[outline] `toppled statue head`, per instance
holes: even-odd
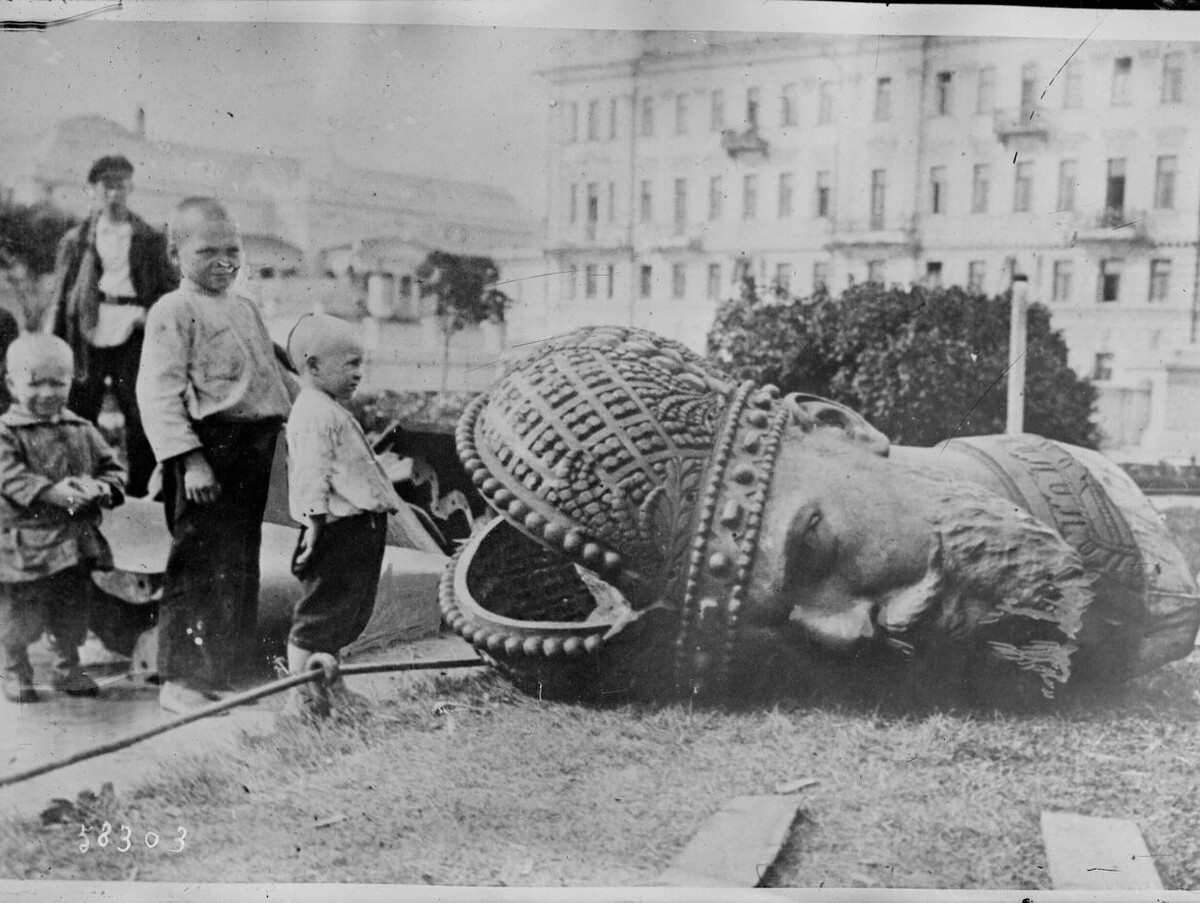
[[[955,699],[1018,703],[1060,694],[1064,687],[1134,676],[1189,653],[1200,621],[1200,596],[1184,562],[1136,485],[1100,455],[1031,436],[975,437],[930,450],[895,447],[856,413],[831,401],[734,381],[678,343],[641,330],[601,326],[546,342],[516,364],[464,413],[456,439],[463,464],[499,517],[470,539],[442,581],[445,620],[522,685],[541,693],[612,699],[756,699],[833,677],[888,691],[902,683],[940,689]]]

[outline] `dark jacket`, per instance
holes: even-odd
[[[41,578],[80,563],[101,569],[112,568],[112,552],[100,531],[101,514],[97,508],[71,514],[38,498],[43,491],[67,476],[90,476],[109,485],[114,505],[122,503],[126,471],[95,426],[66,409],[57,421],[42,421],[15,405],[0,417],[0,582],[15,582]]]
[[[148,309],[158,298],[177,287],[179,283],[178,274],[168,255],[166,237],[135,214],[129,213],[132,230],[130,252],[130,273],[138,305]],[[67,294],[74,283],[79,270],[87,238],[94,240],[94,224],[98,216],[94,213],[89,219],[68,231],[59,242],[52,298],[53,304],[53,333],[64,338],[68,335],[65,320],[67,309]]]

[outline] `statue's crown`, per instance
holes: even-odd
[[[488,503],[528,536],[590,569],[620,590],[637,611],[661,604],[680,613],[679,649],[685,670],[705,673],[727,657],[745,576],[753,560],[759,524],[786,415],[773,388],[736,383],[681,344],[643,330],[596,326],[549,340],[511,367],[492,389],[470,405],[459,424],[458,455]]]

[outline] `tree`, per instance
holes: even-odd
[[[433,296],[436,300],[435,310],[443,340],[443,360],[441,391],[447,391],[450,346],[453,335],[470,326],[476,326],[485,322],[502,323],[511,300],[506,294],[493,287],[498,280],[499,272],[491,257],[458,255],[440,251],[432,251],[417,269],[416,274],[421,297]]]
[[[1006,416],[1006,386],[1010,296],[988,297],[968,293],[959,288],[929,289],[918,286],[886,289],[873,283],[854,285],[836,299],[822,293],[809,299],[759,298],[752,283],[744,286],[740,297],[721,305],[708,340],[709,357],[739,377],[777,384],[784,392],[801,391],[823,396],[852,407],[899,444],[930,445],[949,437],[1004,432]],[[1095,449],[1099,435],[1090,418],[1097,393],[1089,381],[1078,376],[1067,366],[1067,349],[1060,332],[1050,329],[1050,310],[1039,304],[1029,305],[1025,431]]]
[[[27,325],[33,326],[44,308],[44,299],[39,298],[37,283],[39,278],[53,272],[58,244],[61,238],[77,221],[49,204],[22,205],[0,200],[0,269],[6,282],[19,299]]]

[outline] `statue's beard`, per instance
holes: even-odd
[[[1010,502],[969,483],[950,482],[916,471],[911,478],[928,484],[928,498],[935,501],[930,552],[924,575],[914,583],[878,593],[859,608],[857,618],[870,618],[871,623],[854,626],[858,634],[914,666],[936,668],[938,658],[982,651],[987,664],[1029,672],[1040,680],[1044,696],[1070,677],[1070,660],[1084,612],[1093,599],[1092,578],[1085,571],[1079,554],[1050,528]],[[809,639],[821,646],[820,629],[809,631]],[[804,615],[792,619],[804,630]]]

